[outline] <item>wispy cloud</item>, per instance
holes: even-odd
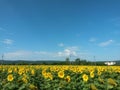
[[[60,59],[63,60],[64,60],[64,57],[60,57],[57,52],[53,52],[41,51],[33,51],[19,50],[20,51],[8,52],[4,54],[5,58],[4,56],[5,60],[59,60],[57,59],[61,60]]]
[[[12,60],[41,60],[42,58],[42,60],[46,59],[46,60],[50,59],[54,59],[54,58],[57,54],[53,52],[37,51],[28,51],[24,50],[21,50],[17,51],[5,53],[5,59]]]
[[[9,31],[11,30],[7,30],[4,28],[0,27],[0,32],[4,35],[9,35],[10,36],[15,34],[12,32]]]
[[[55,60],[60,59],[58,60],[63,59],[70,55],[74,56],[78,55],[76,53],[76,51],[73,51],[68,49],[64,49],[64,51],[60,52],[54,52],[40,51],[31,51],[21,50],[10,52],[5,53],[4,56],[5,54],[5,59],[8,60]]]
[[[28,59],[26,58],[32,55],[32,52],[28,51],[21,50],[19,51],[10,52],[3,54],[5,55],[5,59],[10,60],[21,60]]]
[[[113,40],[107,40],[109,41],[101,42],[99,45],[99,46],[104,47],[109,45],[113,43],[115,41]]]
[[[94,42],[98,39],[94,38],[91,38],[90,37],[89,42]]]
[[[86,53],[85,52],[81,53],[83,52],[79,52],[79,50],[77,50],[77,46],[75,49],[75,47],[71,47],[71,48],[70,50],[70,46],[68,50],[68,48],[63,49],[63,51],[54,52],[42,51],[31,51],[21,50],[10,52],[8,52],[4,53],[4,57],[5,55],[4,59],[7,60],[65,60],[65,58],[71,56],[72,58],[81,57],[86,57]]]
[[[15,42],[11,39],[5,39],[1,42],[8,45],[14,44],[12,43]]]
[[[64,43],[59,43],[58,46],[63,47],[64,45]]]
[[[65,48],[73,51],[78,51],[79,49],[79,47],[77,46],[70,46]]]

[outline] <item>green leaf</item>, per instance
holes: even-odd
[[[107,87],[108,89],[112,89],[114,87],[112,85],[108,85]]]
[[[17,90],[24,90],[26,87],[24,84]]]

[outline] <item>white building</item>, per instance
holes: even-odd
[[[115,62],[111,62],[113,61],[109,62],[105,62],[104,64],[109,65],[113,65],[117,63]]]

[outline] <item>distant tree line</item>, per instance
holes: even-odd
[[[59,60],[55,61],[51,60],[47,60],[41,61],[43,60],[37,61],[25,61],[19,60],[15,61],[5,60],[0,60],[0,64],[3,65],[101,65],[99,66],[105,65],[104,62],[105,61],[95,61],[97,62],[93,61],[89,61],[78,58],[76,58],[76,59],[71,61],[70,58],[67,57],[64,61]],[[118,61],[117,62],[115,65],[120,65],[120,60]]]
[[[68,58],[66,58],[66,63],[64,64],[69,65],[105,65],[104,62],[95,62],[79,59],[81,58],[77,58],[73,61],[69,61],[71,60]]]

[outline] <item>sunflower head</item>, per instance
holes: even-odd
[[[70,76],[66,76],[65,80],[68,82],[70,82],[71,79]]]
[[[84,74],[83,73],[82,79],[83,77],[83,81],[87,82],[88,80],[88,75]]]
[[[49,71],[47,74],[49,79],[52,80],[53,80],[53,77],[51,73]]]
[[[27,83],[28,81],[26,77],[23,77],[22,80],[24,83]]]
[[[9,74],[7,77],[8,82],[9,81],[13,81],[14,78],[12,74]]]
[[[12,68],[8,69],[8,73],[12,73],[12,69],[10,69]]]
[[[34,75],[35,73],[35,71],[33,70],[31,70],[31,74]]]
[[[59,71],[58,73],[58,77],[63,78],[64,78],[64,71]]]
[[[90,75],[91,78],[94,78],[94,72],[91,72]]]

